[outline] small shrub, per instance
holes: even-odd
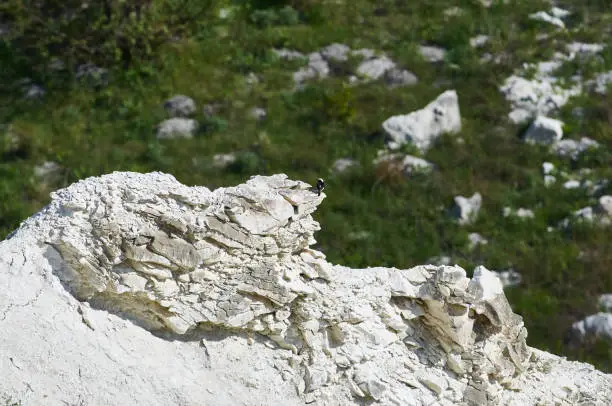
[[[48,66],[55,60],[61,60],[69,69],[86,62],[108,67],[118,64],[128,67],[134,60],[151,58],[158,47],[167,41],[199,29],[199,23],[214,11],[213,0],[141,0],[137,1],[107,0],[85,3],[80,0],[7,0],[0,3],[0,21],[9,24],[11,29],[3,42],[3,54],[9,57],[5,62],[17,73],[32,72],[34,76],[45,77],[48,73]]]
[[[297,25],[299,22],[299,14],[292,6],[286,6],[280,9],[269,8],[263,9],[256,9],[250,14],[250,21],[260,28],[265,28],[280,25]]]

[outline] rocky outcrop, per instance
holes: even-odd
[[[480,266],[470,280],[461,267],[425,265],[406,270],[390,268],[352,269],[327,263],[323,254],[311,248],[319,225],[311,216],[325,197],[304,182],[289,180],[285,175],[257,176],[242,185],[211,191],[204,187],[187,187],[166,174],[115,173],[97,178],[89,178],[52,194],[51,204],[27,221],[0,246],[0,337],[3,361],[0,365],[0,393],[23,398],[27,404],[78,403],[82,398],[93,404],[199,405],[204,404],[431,404],[539,404],[543,402],[612,401],[608,392],[612,379],[584,364],[572,363],[528,347],[522,318],[512,312],[497,276]]]

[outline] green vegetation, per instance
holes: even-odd
[[[526,18],[530,13],[550,8],[549,1],[518,0],[485,8],[477,0],[383,1],[294,0],[290,1],[155,0],[90,2],[86,9],[77,0],[9,0],[0,5],[0,21],[13,28],[0,42],[0,238],[5,236],[49,201],[49,192],[83,178],[118,171],[166,171],[185,184],[215,187],[238,184],[254,174],[287,173],[290,177],[314,183],[319,176],[326,177],[328,197],[314,216],[322,224],[318,246],[331,261],[354,267],[375,266],[410,267],[442,254],[469,270],[480,263],[493,270],[515,269],[524,277],[521,286],[506,290],[515,311],[523,316],[529,331],[529,345],[591,363],[612,372],[612,346],[593,342],[580,349],[570,349],[563,340],[570,324],[595,311],[597,295],[612,292],[612,229],[583,226],[560,230],[555,225],[573,211],[596,203],[584,191],[545,186],[540,165],[547,160],[568,174],[590,167],[589,179],[612,179],[612,91],[606,95],[588,94],[575,98],[557,114],[566,124],[566,138],[591,137],[602,147],[573,161],[556,157],[543,148],[527,146],[517,137],[522,129],[506,122],[510,108],[497,88],[522,63],[543,61],[572,41],[611,43],[612,12],[607,1],[560,0],[560,5],[572,11],[566,31]],[[381,124],[387,117],[421,108],[446,89],[457,89],[464,128],[458,136],[445,136],[423,157],[436,165],[434,173],[403,177],[371,164],[383,143]],[[345,77],[328,77],[294,92],[292,74],[304,61],[284,61],[274,55],[271,48],[287,48],[309,53],[334,42],[381,51],[420,78],[417,85],[390,89],[381,81],[347,87]],[[156,140],[154,128],[166,117],[162,102],[175,94],[189,95],[199,106],[194,118],[202,125],[194,139]],[[476,223],[459,227],[445,214],[455,195],[471,196],[476,190],[483,195],[483,207]],[[612,70],[612,46],[608,46],[598,58],[561,67],[558,75],[590,74]],[[91,62],[108,69],[108,86],[90,85],[74,76],[77,65]],[[427,42],[449,50],[444,63],[432,65],[421,58],[416,47]],[[45,182],[34,176],[34,167],[46,161],[57,162],[63,170]],[[23,98],[25,76],[48,90],[41,101]],[[531,208],[536,219],[522,220],[500,215],[504,206]],[[329,174],[333,161],[348,156],[362,165],[341,174]],[[213,154],[237,152],[237,161],[223,170],[211,165]],[[467,236],[471,232],[481,233],[489,242],[470,251]],[[260,122],[249,117],[248,109],[257,106],[267,109],[267,118]],[[491,37],[482,49],[471,48],[469,38],[482,34]],[[504,56],[499,64],[478,62],[484,52]],[[447,17],[443,11],[458,4],[464,13]],[[202,106],[214,103],[220,105],[213,115],[202,112]],[[249,85],[246,76],[253,72],[260,81]],[[58,59],[65,63],[62,70],[49,67]]]

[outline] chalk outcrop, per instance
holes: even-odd
[[[373,404],[520,404],[612,402],[612,378],[585,364],[574,363],[528,347],[522,319],[511,310],[498,277],[481,266],[470,280],[461,267],[425,265],[406,270],[390,268],[352,269],[328,263],[322,253],[311,248],[319,225],[311,215],[325,199],[304,182],[289,180],[285,175],[257,176],[242,185],[214,190],[182,185],[169,174],[118,173],[87,179],[52,194],[51,203],[0,244],[0,377],[0,392],[29,404],[76,404],[83,400],[96,405],[137,404],[155,405],[316,404],[322,405]]]

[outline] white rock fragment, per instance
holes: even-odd
[[[553,17],[560,18],[560,19],[565,18],[571,14],[571,12],[570,11],[554,6],[556,7],[552,7],[550,13]]]
[[[385,82],[390,88],[394,88],[414,85],[418,83],[418,79],[416,75],[409,71],[404,69],[393,68],[386,71],[384,75]]]
[[[337,173],[341,173],[345,172],[350,169],[359,166],[358,162],[353,159],[347,158],[342,158],[335,160],[332,166],[332,172]]]
[[[514,210],[510,207],[504,207],[502,213],[503,217],[507,217],[512,216],[517,217],[523,219],[531,218],[535,218],[535,215],[533,211],[529,209],[521,208]]]
[[[421,45],[419,48],[419,52],[422,58],[428,62],[437,63],[435,62],[440,62],[444,60],[446,56],[446,50],[437,46],[433,46]]]
[[[489,40],[489,36],[485,35],[477,35],[479,36],[472,37],[470,40],[470,45],[474,48],[478,48],[484,46]]]
[[[227,167],[236,161],[236,154],[232,153],[228,153],[226,154],[215,154],[213,157],[212,162],[212,166],[218,168],[225,168]]]
[[[537,116],[535,119],[525,132],[524,139],[527,143],[550,145],[561,139],[563,136],[563,123],[559,120],[554,119],[543,116]]]
[[[602,94],[606,94],[609,90],[609,86],[612,82],[612,70],[607,72],[601,73],[595,76],[594,80],[587,81],[586,85],[593,88],[596,93]]]
[[[330,68],[327,62],[319,52],[315,52],[308,55],[308,64],[306,67],[302,68],[293,74],[293,78],[295,83],[299,85],[308,80],[316,78],[324,78],[330,75]]]
[[[451,210],[452,215],[458,220],[459,224],[464,225],[472,223],[476,218],[481,207],[482,201],[482,197],[480,193],[477,192],[469,198],[462,196],[456,196],[454,199],[455,204]]]
[[[49,181],[53,177],[57,175],[63,169],[57,162],[51,161],[46,161],[42,164],[34,167],[34,173],[35,177],[42,181]]]
[[[527,79],[518,75],[513,75],[506,79],[504,83],[500,88],[501,91],[512,106],[512,110],[509,114],[509,118],[512,123],[519,124],[528,121],[534,118],[538,115],[546,115],[553,111],[558,109],[567,103],[570,98],[581,93],[583,87],[578,83],[572,83],[567,86],[559,84],[553,74],[555,69],[560,66],[560,61],[551,61],[536,65],[537,73],[533,79]],[[534,67],[529,65],[524,68],[531,69]]]
[[[563,29],[565,29],[565,25],[563,21],[560,17],[553,16],[544,11],[540,11],[529,15],[529,18],[535,20],[544,22],[549,23]]]
[[[390,70],[395,68],[396,64],[390,59],[385,55],[379,57],[368,59],[360,63],[356,71],[358,75],[366,79],[373,80],[377,80],[381,78]]]
[[[376,52],[371,49],[363,48],[361,49],[354,50],[350,53],[354,56],[360,57],[366,59],[371,59],[375,57],[376,56]]]
[[[598,202],[597,211],[603,215],[608,216],[612,218],[612,195],[604,195],[599,198]]]
[[[272,51],[277,57],[281,59],[292,60],[301,59],[307,57],[302,53],[297,51],[284,48],[280,49],[272,49]]]
[[[195,113],[196,109],[196,105],[194,100],[188,96],[182,95],[177,95],[165,101],[163,106],[167,113],[172,117],[186,117],[191,115]]]
[[[28,99],[29,100],[40,100],[45,96],[46,92],[46,90],[41,86],[37,84],[32,83],[28,85],[27,85],[24,90],[24,98]]]
[[[543,162],[542,165],[542,171],[544,175],[550,175],[555,169],[555,165],[549,162]]]
[[[612,293],[608,294],[604,294],[599,296],[598,301],[598,305],[602,312],[611,313],[612,313]]]
[[[484,245],[488,244],[488,240],[483,237],[483,236],[477,233],[470,233],[468,234],[469,246],[470,251],[479,245]]]
[[[379,155],[373,162],[377,166],[386,165],[386,172],[401,173],[407,176],[417,173],[428,173],[434,168],[433,164],[421,158],[411,155],[393,154],[389,154],[384,151],[379,151]]]
[[[331,62],[342,62],[348,60],[348,57],[351,51],[350,47],[344,44],[338,43],[333,43],[321,49],[320,52],[324,59]]]
[[[457,93],[453,90],[448,90],[443,93],[421,110],[415,111],[406,115],[393,116],[386,120],[382,125],[383,129],[388,137],[387,146],[392,149],[396,149],[406,143],[413,143],[420,151],[425,151],[430,148],[435,140],[445,133],[458,133],[461,129],[461,120]]]
[[[566,45],[566,49],[571,54],[570,58],[572,59],[577,56],[581,57],[590,56],[594,55],[603,51],[605,45],[601,44],[597,44],[576,42],[571,43]]]
[[[500,271],[492,271],[499,279],[503,287],[509,287],[516,286],[520,284],[522,280],[522,276],[517,272],[513,268],[508,270]]]
[[[553,146],[553,152],[557,155],[563,157],[569,157],[575,160],[583,153],[586,151],[599,148],[599,143],[587,137],[580,137],[582,138],[578,141],[567,139],[556,142]]]
[[[267,117],[267,113],[266,110],[260,107],[254,107],[249,110],[248,114],[250,118],[260,121],[262,121]]]
[[[564,183],[563,184],[563,188],[568,189],[575,189],[580,188],[581,184],[578,180],[569,180]]]
[[[582,320],[573,324],[572,327],[573,340],[582,341],[595,338],[612,340],[612,313],[605,313],[601,312],[590,316],[589,316]]]
[[[183,118],[178,117],[174,118],[168,119],[159,124],[157,131],[157,139],[189,138],[192,138],[198,127],[197,121],[193,119]]]

